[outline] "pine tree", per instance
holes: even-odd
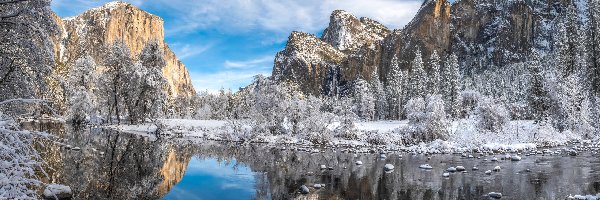
[[[424,69],[424,65],[422,60],[422,56],[420,50],[417,50],[415,54],[416,54],[411,66],[411,71],[410,78],[411,86],[410,88],[412,92],[411,93],[410,97],[413,98],[423,98],[427,95],[427,91],[426,90],[428,81],[427,80],[427,75]]]
[[[396,119],[400,118],[400,110],[399,108],[402,96],[402,89],[403,91],[402,84],[404,78],[398,64],[398,59],[395,54],[391,62],[391,68],[390,66],[391,72],[390,76],[388,79],[388,87],[387,85],[388,99],[389,113],[391,118]]]
[[[452,54],[448,59],[444,68],[443,73],[443,83],[442,85],[445,103],[449,114],[453,117],[457,117],[460,111],[459,100],[460,91],[461,85],[460,86],[461,79],[459,66],[458,62],[458,58],[456,55]]]
[[[429,64],[429,70],[430,76],[428,93],[433,94],[438,94],[440,89],[440,85],[441,79],[440,75],[441,67],[440,65],[441,63],[440,59],[436,51],[435,50],[431,56]]]
[[[538,122],[542,121],[547,115],[547,111],[549,108],[548,101],[549,103],[548,94],[544,86],[544,74],[541,66],[539,54],[535,51],[532,56],[531,60],[529,64],[529,72],[531,77],[527,100],[532,113],[532,115],[535,121]]]

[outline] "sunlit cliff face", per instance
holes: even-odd
[[[84,55],[91,55],[101,70],[106,47],[116,41],[121,40],[128,46],[135,60],[146,44],[150,41],[155,40],[159,42],[163,49],[166,65],[162,71],[168,83],[168,89],[167,94],[174,98],[180,96],[189,97],[195,95],[195,91],[193,87],[189,73],[186,67],[177,57],[164,41],[164,35],[163,20],[159,17],[146,12],[130,4],[122,2],[113,2],[100,7],[89,10],[78,16],[69,18],[62,19],[55,17],[61,31],[61,35],[54,38],[55,42],[55,54],[57,58],[57,66],[66,66]]]

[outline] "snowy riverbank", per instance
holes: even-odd
[[[404,144],[403,139],[407,137],[399,131],[408,127],[408,121],[386,121],[356,122],[354,129],[358,139],[352,140],[334,137],[325,145],[337,146],[341,145],[364,146],[373,146],[397,149],[405,149],[411,151],[426,153],[449,153],[475,150],[494,151],[520,151],[533,150],[539,147],[551,147],[565,145],[572,141],[584,141],[583,137],[569,131],[559,132],[549,126],[542,126],[529,121],[510,121],[498,132],[482,131],[477,129],[473,122],[468,120],[461,120],[453,122],[448,130],[449,134],[448,141],[437,140],[428,143]],[[108,127],[116,130],[134,134],[144,135],[155,138],[155,132],[160,128],[160,134],[167,137],[176,137],[186,139],[199,139],[272,143],[298,144],[305,145],[316,145],[305,137],[297,135],[256,135],[248,136],[246,131],[241,133],[238,129],[252,131],[251,127],[239,121],[233,122],[213,120],[162,119],[153,124],[131,125],[114,125]],[[332,122],[327,128],[332,130],[340,126],[340,122]],[[587,140],[584,142],[593,142]]]

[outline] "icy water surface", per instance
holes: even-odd
[[[523,161],[490,161],[493,155],[480,158],[463,158],[459,155],[432,155],[430,161],[425,155],[413,155],[406,153],[388,153],[386,159],[381,159],[378,154],[363,154],[343,153],[334,149],[320,149],[324,152],[314,153],[303,151],[294,151],[292,146],[278,146],[259,144],[245,144],[160,138],[151,138],[100,129],[89,129],[80,130],[60,125],[27,125],[28,129],[49,130],[58,136],[54,142],[43,141],[38,147],[47,163],[45,167],[48,181],[68,185],[73,189],[75,199],[488,199],[487,194],[491,192],[501,192],[504,199],[564,199],[571,194],[600,194],[600,155],[582,151],[578,156],[559,155],[551,156],[545,155],[523,156]],[[447,179],[441,176],[449,166],[465,166],[467,173],[452,173]],[[500,165],[501,170],[487,176],[484,172]],[[384,164],[392,164],[396,168],[391,172],[385,172]],[[299,189],[302,185],[308,186],[310,193],[300,194]],[[419,166],[427,163],[433,166],[432,170],[421,170]],[[325,184],[321,189],[313,188],[314,184]],[[361,161],[363,165],[356,165],[355,161]],[[321,165],[325,165],[328,169],[321,170]],[[474,166],[479,167],[477,171],[471,170]]]

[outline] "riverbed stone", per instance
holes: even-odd
[[[43,193],[44,198],[49,199],[54,199],[58,198],[59,200],[62,199],[70,199],[72,196],[72,191],[70,187],[68,186],[57,184],[50,184],[48,185],[47,185]]]
[[[487,195],[490,197],[496,199],[500,199],[502,198],[502,194],[501,193],[491,192]]]
[[[394,166],[391,164],[385,164],[384,168],[386,171],[390,171],[394,169]]]
[[[303,184],[300,188],[300,192],[303,194],[308,194],[310,191],[308,187],[304,185]]]

